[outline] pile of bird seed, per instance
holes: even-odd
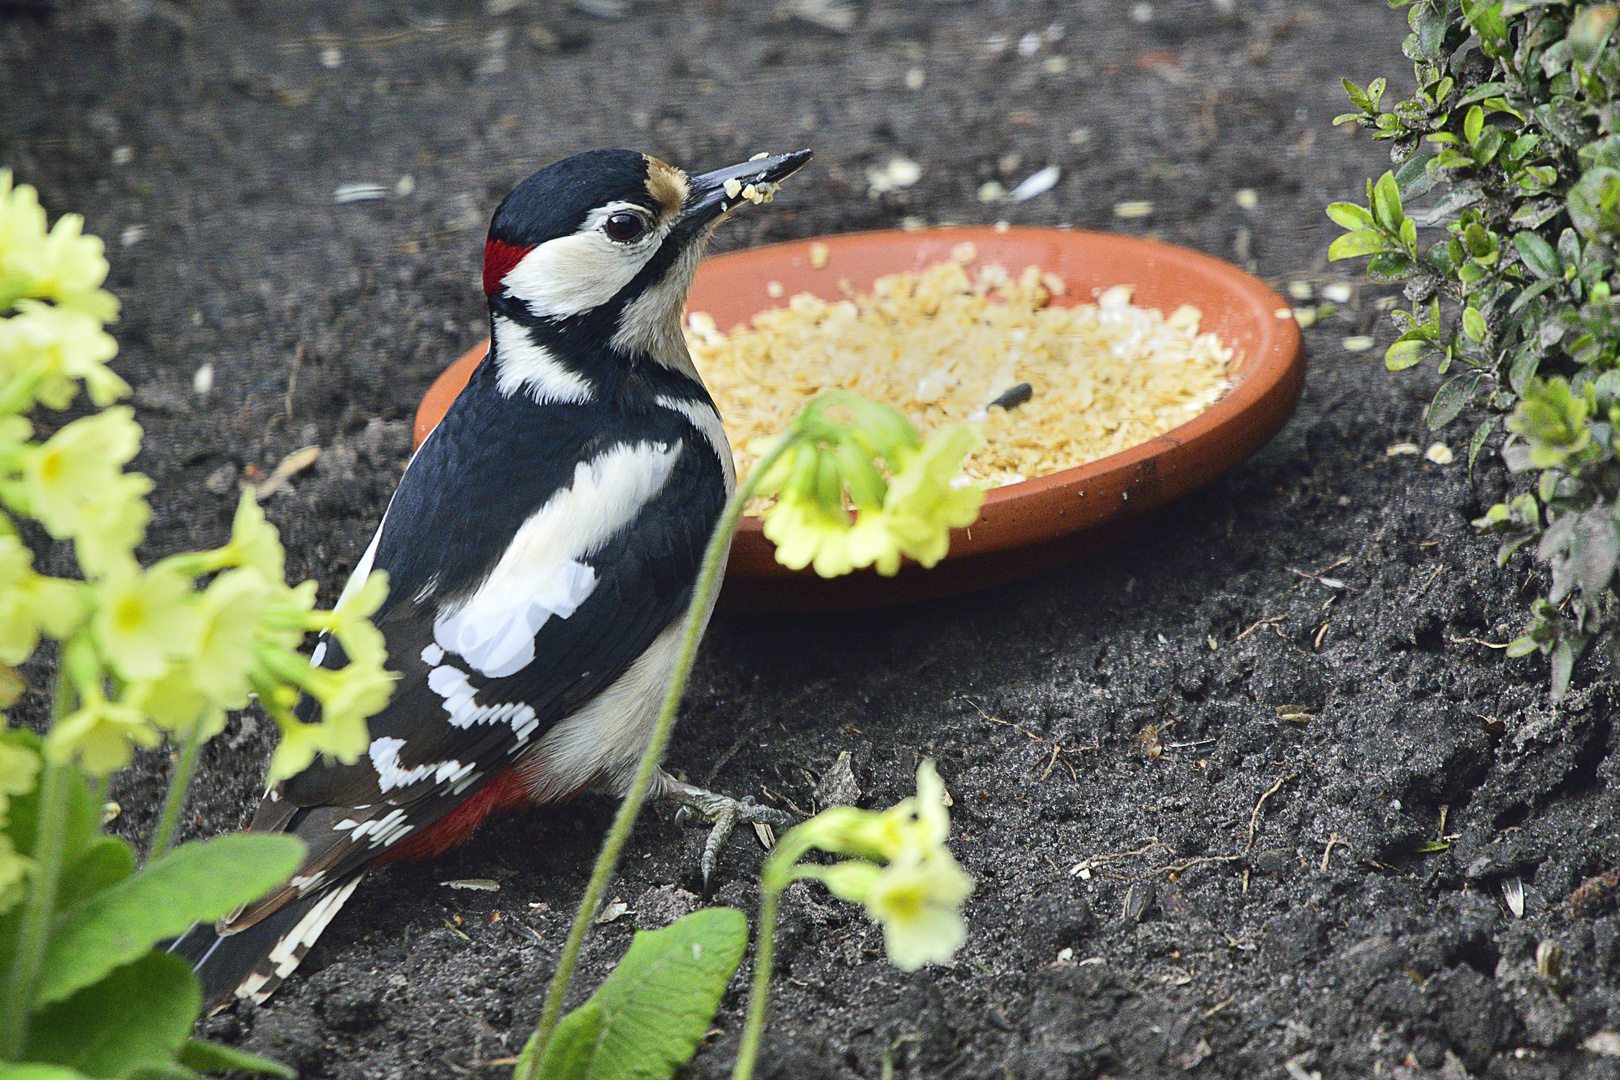
[[[1131,305],[1132,287],[1120,284],[1101,293],[1095,303],[1061,307],[1050,301],[1066,292],[1062,279],[1031,266],[1015,278],[998,265],[979,265],[973,244],[962,244],[945,261],[921,271],[879,278],[868,295],[840,284],[848,299],[830,303],[807,293],[793,296],[785,307],[762,312],[725,334],[705,312],[688,315],[688,347],[721,412],[741,475],[753,462],[749,444],[778,434],[809,398],[824,390],[841,388],[900,408],[925,436],[945,424],[981,420],[987,443],[963,464],[968,479],[984,487],[998,487],[1074,467],[1140,444],[1193,418],[1224,396],[1232,353],[1213,333],[1199,333],[1200,310],[1184,305],[1169,315]]]

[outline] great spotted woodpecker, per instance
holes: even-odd
[[[502,201],[492,220],[482,269],[493,343],[467,386],[414,455],[347,587],[354,590],[374,568],[389,572],[389,598],[375,616],[399,682],[388,708],[371,720],[369,753],[350,766],[325,760],[266,792],[249,829],[296,834],[308,845],[304,864],[282,888],[211,926],[197,925],[170,947],[193,963],[210,1003],[267,998],[297,966],[371,866],[434,855],[467,838],[494,809],[564,799],[589,786],[622,791],[642,753],[675,660],[680,626],[708,539],[735,484],[734,463],[720,418],[686,350],[679,319],[701,250],[719,220],[804,166],[810,151],[763,158],[696,176],[636,152],[602,149],[559,161],[527,178]],[[782,812],[703,791],[659,771],[655,790],[715,825],[703,861],[706,878],[719,842],[739,822],[787,823]],[[321,640],[311,662],[336,666],[344,662],[336,640]]]

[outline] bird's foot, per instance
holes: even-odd
[[[792,816],[784,811],[758,804],[750,796],[739,799],[709,791],[681,781],[659,770],[660,795],[678,804],[676,824],[693,823],[711,825],[700,864],[706,892],[721,847],[738,824],[748,824],[774,829],[786,828],[793,821]]]

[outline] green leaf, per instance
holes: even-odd
[[[120,1077],[138,1066],[170,1064],[186,1041],[201,1009],[201,991],[185,960],[165,953],[151,952],[116,970],[101,980],[44,1009],[31,1020],[24,1057],[29,1060],[65,1065],[93,1077]]]
[[[1611,242],[1620,237],[1620,171],[1609,168],[1595,168],[1586,173],[1570,191],[1567,200],[1567,207],[1576,229],[1586,237]]]
[[[101,806],[91,795],[84,776],[79,770],[70,768],[63,771],[62,780],[65,786],[67,811],[62,850],[64,863],[74,861],[100,832]],[[37,822],[38,790],[37,785],[33,792],[10,799],[5,830],[11,836],[16,852],[30,857],[34,855]],[[0,739],[39,752],[40,740],[31,732],[13,728],[0,735]]]
[[[81,1073],[63,1066],[34,1063],[0,1064],[0,1080],[88,1080]]]
[[[1472,342],[1479,343],[1484,341],[1488,335],[1488,327],[1482,314],[1475,308],[1471,306],[1464,309],[1462,319],[1463,332]]]
[[[117,836],[97,836],[73,864],[61,873],[56,909],[64,912],[73,910],[97,894],[125,879],[134,871],[134,854],[129,845]]]
[[[1341,82],[1350,101],[1363,112],[1371,112],[1373,107],[1370,98],[1365,90],[1347,78],[1342,78]]]
[[[1590,65],[1597,59],[1613,30],[1620,12],[1613,4],[1597,4],[1586,8],[1572,20],[1566,38],[1575,57],[1585,64]]]
[[[1402,223],[1405,218],[1398,186],[1393,173],[1386,171],[1373,187],[1371,205],[1374,218],[1381,227],[1389,234],[1398,234]]]
[[[178,1060],[181,1065],[200,1073],[236,1071],[276,1077],[282,1080],[297,1080],[297,1071],[281,1063],[233,1047],[192,1038],[180,1050]]]
[[[1465,139],[1471,144],[1477,142],[1483,129],[1484,119],[1484,109],[1477,103],[1469,108],[1464,118],[1463,132]]]
[[[1471,477],[1477,458],[1500,418],[1492,416],[1481,422],[1476,428],[1470,441],[1468,456],[1468,469]]]
[[[1551,693],[1554,700],[1560,700],[1567,691],[1579,652],[1568,636],[1560,637],[1551,655]]]
[[[1447,380],[1437,391],[1430,405],[1427,422],[1430,430],[1440,430],[1455,420],[1469,401],[1481,377],[1478,372],[1467,372]]]
[[[747,945],[748,923],[742,912],[729,908],[712,908],[697,911],[658,931],[637,933],[623,959],[586,1005],[600,1010],[600,1025],[585,1073],[584,1080],[665,1080],[689,1059],[706,1032]],[[555,1059],[549,1045],[540,1064],[556,1060],[574,1068],[587,1051],[583,1034],[598,1026],[592,1017],[575,1021]],[[530,1075],[551,1080],[551,1074],[541,1071]],[[552,1046],[565,1029],[559,1024]]]
[[[1337,238],[1330,246],[1328,256],[1330,261],[1335,261],[1383,252],[1390,249],[1390,243],[1381,232],[1366,229],[1347,233]]]
[[[1542,354],[1533,342],[1527,344],[1515,358],[1509,373],[1509,384],[1514,393],[1522,397],[1528,388],[1531,381],[1538,372]]]
[[[584,1080],[593,1062],[604,1024],[603,1009],[594,1001],[589,1001],[561,1019],[554,1032],[537,1067],[529,1063],[535,1050],[533,1045],[526,1047],[514,1073],[514,1080],[532,1077],[536,1080]]]
[[[1335,223],[1348,230],[1361,230],[1370,229],[1374,224],[1370,211],[1352,202],[1336,202],[1327,206],[1326,213]]]
[[[1415,366],[1423,361],[1432,347],[1423,339],[1402,339],[1395,342],[1386,350],[1385,361],[1387,370],[1394,372],[1408,369]]]
[[[1430,840],[1418,842],[1413,849],[1413,853],[1419,854],[1436,853],[1443,852],[1449,850],[1449,844],[1443,841]]]
[[[1526,231],[1517,233],[1513,237],[1514,244],[1526,266],[1539,278],[1553,278],[1562,276],[1562,268],[1556,253],[1548,242],[1535,232]]]
[[[217,919],[269,892],[295,872],[303,857],[304,845],[292,836],[242,833],[180,846],[90,900],[62,924],[49,942],[34,1007],[58,1001],[102,978],[108,972],[143,955],[157,941],[183,933],[194,921]]]
[[[1395,177],[1403,201],[1419,198],[1430,191],[1438,181],[1440,174],[1436,171],[1431,172],[1428,167],[1435,159],[1435,153],[1417,153],[1408,158],[1396,172]]]

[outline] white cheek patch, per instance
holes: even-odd
[[[681,327],[681,316],[701,251],[701,244],[689,246],[660,279],[625,306],[611,343],[614,349],[625,354],[645,353],[664,366],[698,376],[690,359]]]
[[[637,243],[625,244],[610,240],[600,229],[600,222],[611,213],[626,208],[631,204],[616,204],[595,210],[577,232],[545,242],[532,249],[500,281],[537,318],[564,318],[586,312],[608,301],[633,280],[658,249],[664,230],[657,228]]]
[[[509,397],[521,390],[539,404],[555,403],[576,404],[590,401],[594,395],[591,383],[564,365],[548,349],[534,341],[523,327],[506,318],[497,316],[493,324],[494,353],[498,367],[497,388],[502,395]]]
[[[615,447],[595,459],[577,464],[572,485],[554,493],[544,506],[525,521],[485,582],[461,606],[442,610],[434,624],[434,641],[447,652],[459,654],[476,670],[490,679],[512,675],[534,661],[535,635],[552,616],[567,618],[595,591],[596,571],[583,562],[638,516],[644,506],[663,490],[681,450],[681,444],[643,443]]]

